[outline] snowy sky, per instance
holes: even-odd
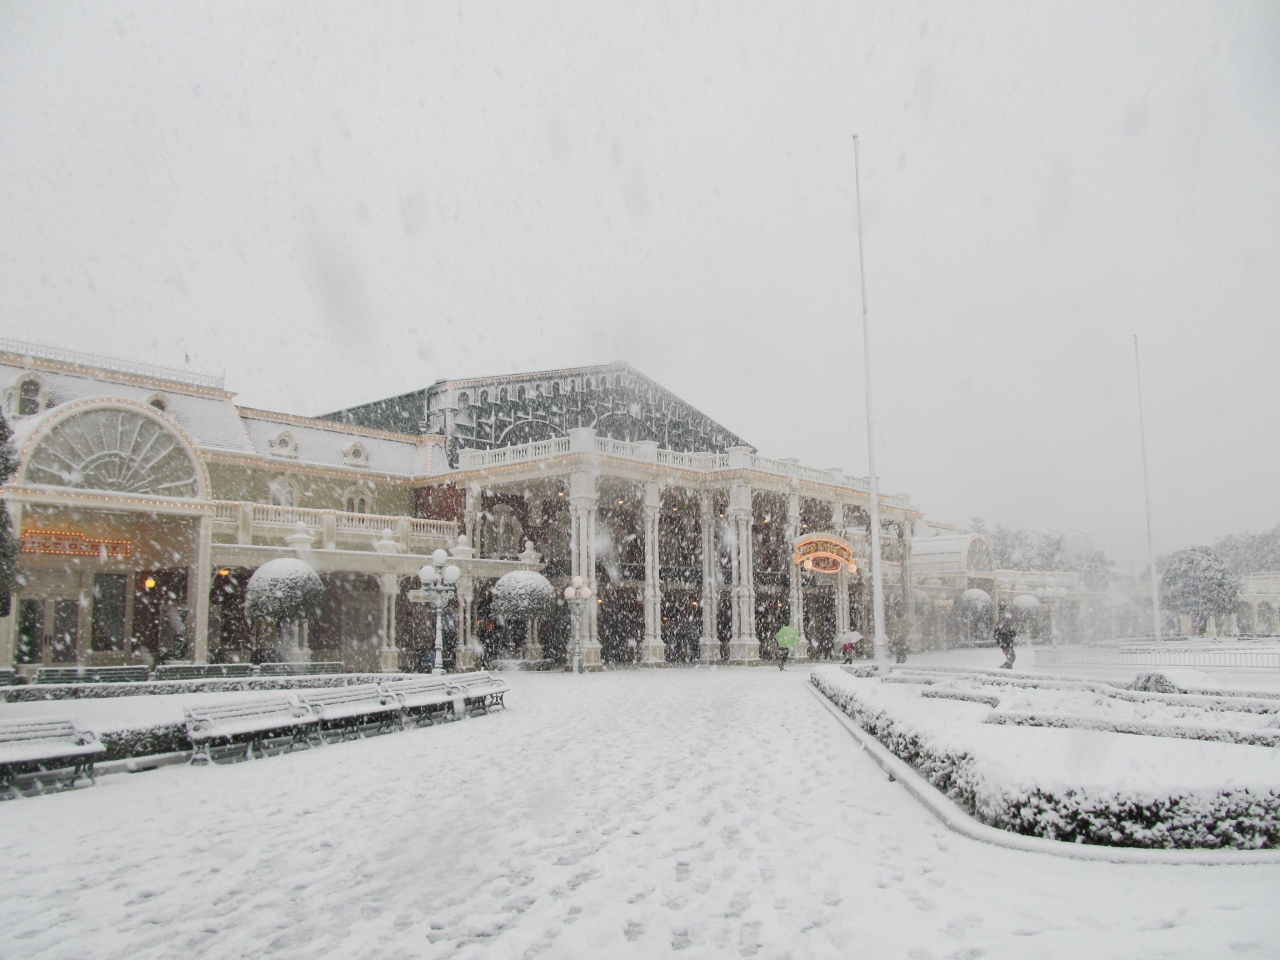
[[[866,472],[851,133],[862,133],[867,269],[884,484],[940,519],[1087,531],[1127,568],[1146,553],[1131,335],[1142,337],[1158,551],[1279,522],[1280,324],[1280,7],[1273,3],[759,4],[218,3],[0,3],[0,334],[225,374],[243,403],[310,415],[451,378],[626,359],[771,455]]]

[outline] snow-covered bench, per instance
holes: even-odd
[[[259,668],[259,676],[265,677],[340,674],[344,672],[345,666],[343,662],[278,662],[261,664]]]
[[[145,666],[139,666],[80,667],[39,667],[35,681],[38,684],[144,682],[148,679],[149,669]]]
[[[241,678],[254,676],[254,666],[250,664],[234,663],[236,664],[166,664],[156,667],[151,679],[155,681],[168,681],[219,678]]]
[[[0,669],[0,686],[11,686],[16,684],[17,680],[15,671],[11,669]]]
[[[444,719],[450,706],[457,700],[459,714],[465,707],[465,700],[456,694],[456,687],[449,676],[426,676],[410,679],[386,682],[380,686],[390,696],[394,697],[403,713],[416,722],[434,723],[438,719]]]
[[[474,673],[449,675],[448,679],[455,696],[460,694],[465,700],[468,713],[487,713],[495,707],[506,708],[503,699],[509,688],[505,681],[484,671]]]
[[[302,690],[297,691],[298,700],[310,709],[318,719],[321,735],[328,733],[336,734],[338,739],[361,736],[368,732],[383,733],[403,729],[401,706],[395,696],[374,683],[339,687]]]
[[[41,790],[47,781],[65,780],[70,787],[83,775],[93,781],[93,763],[106,753],[93,732],[78,730],[70,719],[55,718],[0,721],[0,789],[11,796],[17,795],[20,781],[29,781]]]
[[[185,708],[187,734],[193,745],[192,764],[212,763],[215,749],[221,757],[247,759],[256,751],[261,756],[269,751],[283,752],[310,745],[309,736],[317,730],[319,719],[307,705],[296,702],[286,694],[249,700],[231,700]]]

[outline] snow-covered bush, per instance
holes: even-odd
[[[257,569],[248,581],[245,605],[246,618],[252,623],[269,620],[275,624],[280,645],[280,655],[287,660],[296,660],[300,655],[298,640],[298,627],[304,620],[317,619],[321,613],[324,585],[317,572],[302,560],[286,557],[269,561]]]
[[[556,591],[545,577],[535,571],[519,570],[507,573],[498,580],[493,587],[491,612],[496,618],[520,622],[545,619],[555,616],[557,601]]]

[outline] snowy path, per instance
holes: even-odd
[[[949,833],[872,763],[806,690],[805,670],[723,669],[619,673],[596,676],[514,675],[507,714],[234,766],[105,777],[92,790],[0,804],[0,955],[7,958],[374,957],[658,957],[680,950],[691,957],[1161,957],[1280,956],[1280,867],[1167,867],[1082,863],[989,847]]]

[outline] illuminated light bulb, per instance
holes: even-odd
[[[153,589],[156,585],[156,580],[152,577],[147,577],[144,581],[145,588],[149,589]]]

